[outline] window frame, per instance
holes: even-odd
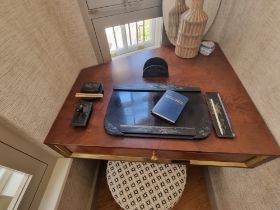
[[[124,8],[120,10],[116,11],[105,11],[101,10],[96,13],[91,9],[87,6],[87,0],[79,0],[79,3],[82,13],[91,41],[94,50],[99,64],[104,63],[111,61],[111,57],[106,35],[105,28],[106,28],[118,25],[122,25],[129,22],[134,22],[139,20],[156,18],[157,17],[162,17],[162,2],[159,0],[142,0],[138,2],[140,6],[138,7],[134,7]]]
[[[120,25],[123,44],[122,48],[115,47],[117,48],[109,51],[113,59],[114,58],[121,55],[134,52],[140,50],[147,48],[159,46],[161,41],[161,33],[160,35],[162,28],[162,22],[163,21],[158,18],[152,18],[154,19],[139,20],[144,22],[148,20],[150,23],[151,28],[150,29],[150,39],[146,41],[137,42],[136,44],[131,44],[131,32],[129,35],[130,41],[128,41],[127,37],[126,26],[127,24],[129,28],[131,23],[127,23],[123,25]],[[143,36],[145,36],[144,32],[143,31]],[[115,39],[114,38],[114,42],[117,42]],[[136,22],[132,22],[136,24],[138,23]],[[113,27],[109,27],[112,28],[117,27],[115,26]],[[158,31],[157,28],[161,28]],[[116,47],[118,45],[115,43]],[[146,23],[142,24],[145,25],[145,24]]]

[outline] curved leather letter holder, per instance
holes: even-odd
[[[168,77],[168,65],[164,59],[158,57],[154,57],[149,59],[145,62],[143,69],[143,77]]]

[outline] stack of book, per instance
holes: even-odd
[[[186,96],[170,90],[167,90],[156,104],[152,110],[152,114],[160,118],[165,120],[170,123],[175,124],[176,122],[189,100]]]
[[[88,99],[102,98],[104,93],[103,87],[101,83],[95,82],[86,82],[82,84],[82,88],[81,88],[80,92],[75,94],[75,97],[79,98]]]

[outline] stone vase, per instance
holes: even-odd
[[[176,43],[175,54],[180,57],[185,58],[191,58],[195,57],[198,53],[202,38],[208,18],[207,14],[203,11],[203,8],[204,0],[192,0],[192,3],[190,9],[183,14],[180,23],[178,31],[177,41]]]
[[[168,15],[169,16],[168,25],[168,34],[170,42],[174,45],[176,45],[177,38],[179,25],[181,15],[189,9],[186,5],[185,2],[185,0],[176,0],[175,5],[170,11]]]

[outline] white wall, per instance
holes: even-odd
[[[280,70],[279,72],[280,61],[279,57],[280,53],[280,19],[279,12],[280,6],[279,2],[270,0],[244,0],[240,1],[228,0],[223,0],[220,10],[215,23],[208,34],[206,38],[218,41],[222,49],[250,95],[279,144],[280,142],[280,129],[279,125],[280,121]],[[278,210],[280,207],[280,158],[254,169],[209,168],[210,175],[213,185],[217,202],[218,209],[223,210]]]

